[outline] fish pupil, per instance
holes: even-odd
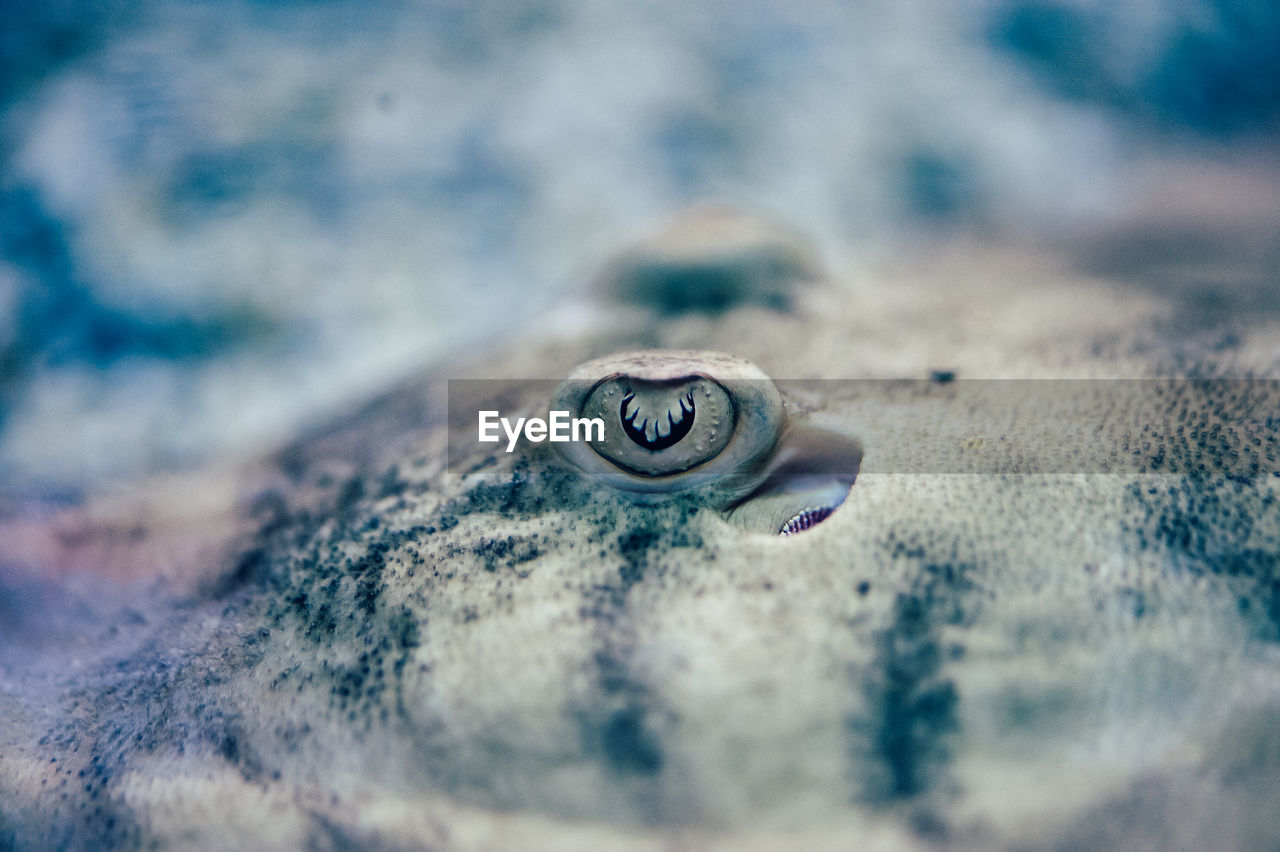
[[[639,406],[627,413],[635,399],[635,391],[628,390],[621,402],[619,413],[624,433],[637,445],[651,452],[657,452],[675,445],[683,439],[691,430],[694,422],[695,408],[692,391],[679,397],[679,420],[675,420],[675,414],[669,406],[666,415],[668,430],[666,435],[659,434],[657,417],[652,425],[653,438],[649,437],[650,421],[646,418],[641,419],[638,427],[635,422],[639,416]]]

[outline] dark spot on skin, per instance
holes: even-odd
[[[884,634],[880,652],[883,677],[879,697],[882,709],[875,747],[890,772],[886,794],[890,798],[910,797],[921,793],[929,783],[933,765],[948,757],[941,740],[957,728],[956,711],[958,698],[953,681],[938,678],[942,661],[936,637],[932,633],[925,601],[916,596],[903,596],[895,603],[895,620],[892,628]]]
[[[1280,642],[1280,536],[1266,522],[1275,512],[1276,494],[1263,478],[1264,471],[1274,471],[1280,458],[1279,421],[1274,414],[1275,382],[1179,381],[1164,389],[1169,413],[1157,421],[1167,425],[1144,424],[1126,450],[1133,449],[1152,471],[1182,474],[1162,480],[1160,487],[1135,483],[1128,496],[1137,509],[1135,521],[1123,523],[1139,551],[1163,553],[1180,570],[1221,583],[1232,596],[1257,604],[1237,610],[1262,638]],[[1146,597],[1135,602],[1134,614],[1147,613],[1153,601]],[[1253,411],[1249,418],[1224,416],[1227,411]]]
[[[628,674],[623,661],[616,656],[604,650],[599,650],[594,656],[594,660],[597,670],[597,682],[603,693],[607,695],[614,695],[634,691],[635,685]]]
[[[598,646],[593,655],[596,694],[579,709],[584,747],[615,773],[646,782],[629,790],[629,805],[644,822],[661,822],[682,804],[666,801],[659,780],[665,761],[661,741],[652,724],[662,711],[659,694],[634,671],[632,663],[636,641],[628,601],[631,591],[642,582],[662,579],[662,565],[652,563],[654,553],[668,554],[672,548],[696,546],[702,542],[689,527],[690,507],[680,500],[633,516],[602,513],[597,519],[602,536],[617,523],[630,521],[632,525],[618,533],[607,555],[621,560],[615,580],[588,589],[589,603],[582,608],[582,616],[595,622]]]
[[[946,790],[951,740],[959,729],[958,707],[960,696],[953,680],[945,675],[945,663],[957,658],[954,646],[944,646],[940,629],[945,625],[965,624],[969,617],[964,601],[973,589],[967,565],[925,564],[911,591],[899,594],[894,602],[892,623],[878,635],[875,666],[859,680],[872,710],[870,719],[851,719],[850,731],[853,736],[854,764],[865,767],[869,755],[880,771],[862,772],[857,780],[860,798],[872,804],[884,805],[907,800],[917,802],[919,814],[929,814],[925,795]]]
[[[510,476],[479,484],[466,493],[465,501],[450,504],[450,515],[496,514],[504,518],[535,518],[551,511],[568,511],[585,508],[591,501],[590,493],[583,487],[574,474],[541,466],[535,473],[527,459],[522,459],[513,466]],[[441,529],[449,529],[444,524],[448,515],[441,518]]]
[[[669,315],[697,312],[714,315],[751,303],[779,312],[790,310],[797,282],[815,279],[819,272],[809,257],[808,247],[795,237],[750,219],[728,214],[724,211],[698,210],[621,256],[608,271],[603,283],[612,296]],[[653,331],[637,329],[616,343],[646,349],[659,345]],[[690,234],[705,233],[709,242],[702,255],[667,248],[671,242],[686,243]]]
[[[399,648],[407,650],[418,647],[420,643],[420,637],[418,621],[409,609],[402,607],[399,611],[390,617],[388,624],[392,634]]]
[[[330,641],[337,626],[336,620],[328,603],[318,607],[310,623],[306,628],[305,633],[306,637],[317,643],[326,643]]]
[[[192,752],[234,766],[249,781],[263,777],[262,763],[237,714],[215,698],[220,685],[233,673],[248,671],[261,663],[269,631],[244,625],[233,617],[211,646],[195,645],[181,635],[146,639],[140,651],[105,661],[92,686],[69,684],[62,716],[39,740],[39,746],[65,758],[62,762],[50,761],[63,794],[56,800],[46,798],[37,807],[57,830],[16,844],[36,848],[141,848],[155,841],[135,820],[117,785],[151,755],[179,757]],[[237,607],[228,605],[223,612],[234,617]],[[218,653],[192,653],[216,646]],[[5,819],[14,812],[0,804]],[[74,785],[76,797],[66,794]]]
[[[630,587],[642,580],[649,550],[660,538],[659,532],[650,528],[642,527],[619,536],[617,541],[618,551],[625,563],[619,568],[619,577],[622,583],[621,592],[624,596]]]
[[[754,280],[766,274],[751,268],[745,262],[737,266],[730,265],[662,264],[656,263],[631,271],[632,279],[625,281],[625,290],[633,301],[651,305],[667,315],[689,312],[722,313],[742,303],[757,302],[773,310],[784,311],[789,309],[790,301],[785,291],[764,291]],[[779,269],[776,274],[781,278],[788,271]]]
[[[635,707],[627,707],[614,713],[604,725],[602,731],[602,746],[605,757],[609,765],[618,772],[651,775],[657,774],[661,770],[663,763],[662,753],[655,738],[646,730],[642,711]]]
[[[354,562],[349,573],[357,579],[356,604],[366,616],[371,615],[376,611],[377,601],[383,590],[382,574],[385,567],[385,560],[380,548],[373,546],[365,557]]]
[[[500,566],[510,568],[536,559],[542,553],[532,539],[509,536],[501,539],[485,539],[472,548],[471,552],[485,561],[485,570],[492,572],[497,571]]]
[[[207,737],[215,742],[217,753],[223,758],[241,771],[246,781],[256,781],[263,773],[262,764],[256,754],[248,744],[243,729],[237,721],[227,721],[221,730],[214,728],[207,732]]]

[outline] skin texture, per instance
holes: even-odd
[[[836,848],[1161,846],[1251,848],[1280,835],[1272,804],[1280,793],[1280,568],[1275,384],[1140,382],[1123,394],[1013,395],[984,380],[1276,375],[1276,306],[1246,287],[1217,289],[1217,313],[1197,316],[1190,299],[1100,263],[1111,236],[1064,251],[956,242],[856,275],[815,276],[797,244],[759,236],[727,250],[722,213],[705,237],[715,297],[662,301],[663,288],[601,282],[584,300],[582,325],[432,371],[257,462],[166,480],[56,513],[18,507],[5,520],[0,707],[0,846],[483,848]],[[748,359],[780,383],[790,428],[820,430],[861,448],[861,473],[842,506],[824,522],[794,537],[771,535],[699,492],[640,498],[581,474],[544,443],[446,460],[447,378],[496,379],[504,415],[546,411],[546,380],[619,350],[717,350]],[[697,218],[684,220],[679,255],[698,243]],[[738,302],[725,280],[750,280]],[[616,269],[643,266],[633,248]],[[844,378],[911,381],[785,383]]]

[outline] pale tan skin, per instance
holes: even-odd
[[[1234,340],[1213,352],[1213,370],[1274,376],[1280,357],[1278,315],[1255,307],[1187,328],[1178,294],[1075,268],[1073,254],[959,243],[878,269],[835,270],[808,283],[781,283],[790,308],[755,302],[668,314],[595,292],[583,326],[436,371],[265,460],[157,483],[135,495],[104,497],[58,515],[6,520],[6,583],[24,590],[40,575],[93,604],[81,616],[56,592],[9,618],[30,640],[5,652],[0,698],[0,845],[384,848],[885,848],[1159,844],[1248,848],[1280,835],[1272,804],[1280,794],[1280,590],[1280,482],[1270,468],[1244,480],[1153,473],[896,474],[927,439],[1005,471],[1054,469],[1062,418],[1030,403],[996,426],[961,381],[865,386],[786,398],[790,421],[851,437],[863,449],[862,472],[844,505],[823,524],[789,539],[748,530],[694,496],[642,501],[580,477],[545,446],[471,460],[479,475],[446,473],[442,379],[469,376],[512,380],[504,409],[535,412],[548,405],[517,380],[562,376],[590,358],[630,349],[714,349],[748,359],[774,378],[927,378],[932,369],[972,378],[1142,377],[1183,373],[1229,325]],[[1135,411],[1172,445],[1177,407],[1134,398],[1131,408],[1076,412],[1091,428],[1076,471],[1130,458]],[[1242,413],[1231,399],[1182,389],[1176,399],[1213,422],[1235,423]],[[1277,451],[1274,434],[1257,431],[1262,458]],[[999,433],[1021,451],[1001,456]]]

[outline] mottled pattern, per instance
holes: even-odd
[[[1280,518],[1275,385],[1245,399],[1227,383],[1149,382],[1149,395],[1070,412],[1086,429],[1070,449],[1045,444],[1061,414],[1030,404],[995,423],[971,379],[1276,374],[1280,328],[1273,311],[1224,311],[1225,320],[1176,338],[1165,333],[1176,310],[1171,297],[1081,275],[1058,255],[961,244],[852,280],[843,272],[794,286],[784,303],[646,306],[592,302],[588,324],[426,375],[254,465],[156,484],[158,497],[107,498],[56,516],[10,518],[2,582],[18,605],[0,613],[7,643],[0,657],[0,845],[376,848],[820,848],[1188,846],[1256,848],[1280,835],[1272,804],[1280,794]],[[569,470],[546,445],[476,454],[446,472],[445,378],[509,378],[503,411],[525,414],[546,406],[517,379],[565,376],[576,364],[620,349],[698,347],[746,356],[776,379],[913,377],[913,382],[817,386],[787,399],[791,417],[857,438],[866,455],[849,499],[822,524],[788,537],[748,532],[693,495],[640,503]],[[983,473],[901,472],[919,435],[1004,466]],[[1075,472],[1019,473],[1050,469],[1069,450]]]

